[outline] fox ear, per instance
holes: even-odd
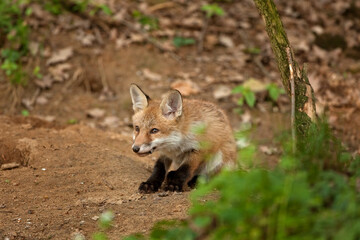
[[[130,89],[130,93],[133,105],[133,110],[136,112],[142,110],[148,106],[148,101],[151,99],[135,84],[131,84]]]
[[[182,112],[182,97],[179,91],[175,90],[171,91],[170,91],[163,99],[160,106],[163,116],[169,119],[173,119],[178,117],[181,116]]]

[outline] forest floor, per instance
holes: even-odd
[[[276,102],[270,101],[266,86],[270,83],[282,86],[262,21],[251,1],[221,3],[227,15],[211,19],[207,34],[204,38],[203,51],[198,53],[198,44],[175,48],[170,41],[175,36],[199,39],[203,23],[202,2],[173,1],[144,1],[138,4],[133,1],[105,1],[118,18],[126,19],[138,29],[142,28],[130,14],[135,9],[158,19],[158,29],[151,31],[150,36],[158,38],[163,50],[148,42],[144,34],[127,26],[109,25],[97,19],[90,19],[67,12],[55,17],[34,3],[33,16],[29,16],[28,23],[32,28],[31,37],[31,50],[34,54],[25,60],[25,68],[31,72],[36,65],[41,68],[42,80],[30,75],[26,87],[13,87],[0,80],[0,164],[17,163],[18,167],[7,170],[0,170],[0,239],[68,239],[80,232],[88,239],[97,229],[97,220],[102,212],[110,208],[115,214],[114,223],[109,232],[111,240],[136,232],[147,233],[156,221],[166,219],[182,219],[187,217],[189,192],[177,193],[161,192],[147,195],[137,193],[138,187],[149,175],[157,155],[140,158],[131,152],[132,130],[131,122],[132,108],[129,93],[129,83],[136,83],[152,97],[159,97],[172,87],[179,88],[186,97],[208,100],[216,103],[225,110],[235,131],[244,123],[252,123],[251,139],[259,146],[259,154],[262,166],[273,167],[282,151],[277,140],[289,127],[289,116],[290,104],[287,96],[282,94]],[[351,153],[360,153],[360,65],[359,12],[360,6],[350,5],[351,1],[332,3],[313,1],[291,3],[285,1],[276,1],[299,64],[307,61],[310,81],[313,86],[317,100],[318,113],[327,115],[332,128]],[[237,99],[241,96],[231,94],[231,89],[245,82],[256,94],[256,104],[254,108],[242,106],[242,114],[238,113]],[[30,116],[21,116],[23,108],[29,112]],[[335,38],[335,43],[328,46],[323,42],[331,42]]]

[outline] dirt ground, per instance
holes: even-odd
[[[66,128],[59,128],[38,120],[0,117],[0,139],[1,157],[3,162],[16,162],[21,164],[20,168],[1,172],[0,177],[1,186],[0,215],[0,239],[7,237],[11,239],[69,239],[77,232],[82,232],[87,238],[97,231],[97,217],[105,210],[111,209],[115,215],[114,228],[109,233],[112,238],[136,232],[146,232],[151,228],[154,222],[164,219],[181,219],[186,217],[186,211],[189,205],[187,198],[188,193],[170,193],[166,196],[160,194],[142,195],[136,192],[140,181],[148,177],[152,159],[141,159],[135,156],[129,151],[131,144],[130,137],[110,132],[105,132],[80,125],[71,126]]]
[[[161,51],[126,27],[104,27],[77,15],[68,13],[55,17],[39,9],[29,23],[33,26],[31,41],[42,44],[43,51],[27,59],[25,68],[32,70],[34,66],[39,65],[44,76],[42,82],[31,76],[26,87],[9,88],[5,81],[0,80],[0,164],[18,163],[19,167],[7,170],[0,170],[0,239],[70,239],[77,233],[81,233],[88,239],[98,230],[97,219],[103,211],[112,210],[115,214],[114,225],[109,232],[110,240],[136,232],[147,233],[156,221],[167,219],[182,219],[187,217],[189,192],[177,193],[158,193],[146,195],[137,193],[138,185],[150,175],[156,156],[138,157],[131,151],[132,132],[131,119],[132,110],[129,89],[130,83],[137,83],[152,97],[160,97],[178,80],[196,83],[195,92],[188,97],[212,101],[225,110],[235,131],[245,123],[251,123],[254,128],[250,137],[258,146],[263,166],[274,167],[281,152],[276,140],[289,128],[289,98],[283,94],[276,103],[271,102],[265,92],[256,92],[257,102],[255,108],[244,106],[242,116],[237,111],[238,95],[228,94],[222,97],[214,97],[217,91],[225,87],[231,89],[253,77],[264,85],[273,82],[280,86],[281,82],[262,21],[250,0],[238,1],[224,1],[223,6],[228,15],[223,18],[215,18],[208,30],[208,34],[204,41],[204,50],[201,54],[197,52],[197,46],[188,46],[169,51]],[[309,62],[309,77],[318,101],[318,113],[326,113],[332,127],[351,153],[360,153],[360,77],[359,54],[355,51],[360,44],[358,36],[360,19],[352,10],[350,0],[337,3],[326,1],[292,1],[278,0],[277,4],[299,63]],[[202,21],[201,1],[179,1],[163,5],[157,1],[120,1],[107,1],[115,13],[137,9],[155,15],[159,20],[160,29],[152,32],[153,36],[171,38],[177,33],[198,39]],[[348,44],[346,48],[321,49],[316,36],[325,32],[343,35]],[[63,62],[48,65],[47,60],[60,49],[72,47],[73,54]],[[84,45],[82,39],[91,34],[94,38],[90,45]],[[249,54],[247,50],[253,47],[260,48],[260,54]],[[20,112],[25,109],[31,114],[26,117]],[[52,80],[44,87],[45,81],[49,76]],[[125,17],[130,21],[135,22],[129,14]],[[187,25],[183,19],[194,21]],[[94,108],[102,112],[93,113]]]

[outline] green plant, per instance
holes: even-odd
[[[78,122],[78,120],[74,118],[70,119],[67,121],[67,124],[77,124]]]
[[[173,41],[173,45],[178,48],[184,46],[196,44],[194,43],[196,42],[194,38],[186,38],[177,36],[175,37],[174,37]]]
[[[242,86],[244,85],[240,85],[236,87],[232,90],[232,93],[237,94],[235,93],[239,93],[241,94],[240,98],[239,98],[237,103],[239,106],[243,106],[244,101],[244,99],[248,106],[253,107],[255,106],[256,98],[256,96],[254,92],[248,87]]]
[[[215,4],[206,4],[202,6],[201,9],[203,11],[206,13],[207,18],[210,18],[215,15],[218,16],[222,16],[226,13],[224,11],[219,5]]]
[[[278,87],[276,84],[272,83],[267,85],[267,89],[269,94],[270,99],[274,102],[277,102],[278,99],[281,94],[285,94],[285,90],[281,87]]]
[[[20,64],[20,60],[22,56],[26,55],[28,51],[28,41],[29,30],[27,25],[24,19],[24,15],[28,15],[31,14],[31,9],[26,6],[26,1],[20,1],[4,0],[0,2],[0,35],[4,34],[6,38],[3,43],[4,47],[1,54],[2,63],[0,67],[4,71],[6,75],[9,79],[12,84],[25,84],[24,75],[25,75]]]
[[[134,19],[136,19],[145,29],[150,30],[154,30],[158,29],[159,25],[158,24],[158,19],[154,17],[145,15],[139,11],[138,10],[134,10],[132,14]]]
[[[45,10],[55,15],[60,15],[63,11],[63,7],[61,3],[61,0],[47,0],[49,1],[45,1],[44,5],[43,5]]]
[[[113,212],[108,210],[108,211],[103,212],[100,216],[98,223],[98,226],[100,230],[94,234],[93,233],[92,239],[97,240],[108,240],[108,238],[106,232],[111,226],[114,218],[114,216]]]
[[[199,181],[197,189],[191,193],[192,206],[189,212],[190,216],[187,220],[164,222],[155,225],[148,239],[268,239],[288,240],[307,239],[360,239],[360,196],[357,183],[360,176],[360,156],[352,157],[341,149],[341,145],[334,138],[326,122],[322,120],[313,125],[307,137],[300,144],[298,151],[295,155],[285,147],[283,156],[275,169],[269,170],[257,167],[247,170],[223,171],[207,183],[203,178]],[[254,150],[250,146],[244,149],[249,153],[248,157],[255,159]],[[140,235],[132,235],[129,239],[145,239]],[[244,154],[238,161],[243,161]],[[329,155],[333,156],[333,160],[329,159]],[[334,161],[338,163],[328,165]]]
[[[30,115],[29,111],[25,109],[24,108],[21,112],[21,115],[26,117]]]
[[[36,66],[33,71],[33,75],[38,78],[40,79],[44,76],[40,73],[40,67],[38,66]]]
[[[257,55],[261,53],[261,49],[257,47],[250,47],[248,48],[247,48],[243,51],[246,53],[254,55]]]
[[[104,4],[99,4],[101,5],[98,5],[94,7],[93,8],[90,12],[90,15],[95,15],[98,11],[102,11],[105,14],[109,16],[111,16],[113,14],[111,10],[108,6]]]

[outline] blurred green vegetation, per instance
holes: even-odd
[[[360,175],[360,156],[353,157],[345,151],[333,135],[325,120],[321,120],[317,123],[312,125],[308,137],[299,143],[298,151],[294,154],[290,151],[291,143],[283,138],[284,151],[276,168],[271,170],[257,167],[232,171],[225,170],[208,182],[203,179],[199,180],[197,188],[191,194],[192,205],[189,218],[184,221],[166,221],[156,224],[148,236],[136,235],[124,238],[128,239],[340,239],[360,239],[360,197],[358,184]],[[241,165],[244,156],[250,161],[256,161],[256,147],[252,143],[241,150],[242,156],[239,160]],[[236,136],[245,136],[241,133]]]

